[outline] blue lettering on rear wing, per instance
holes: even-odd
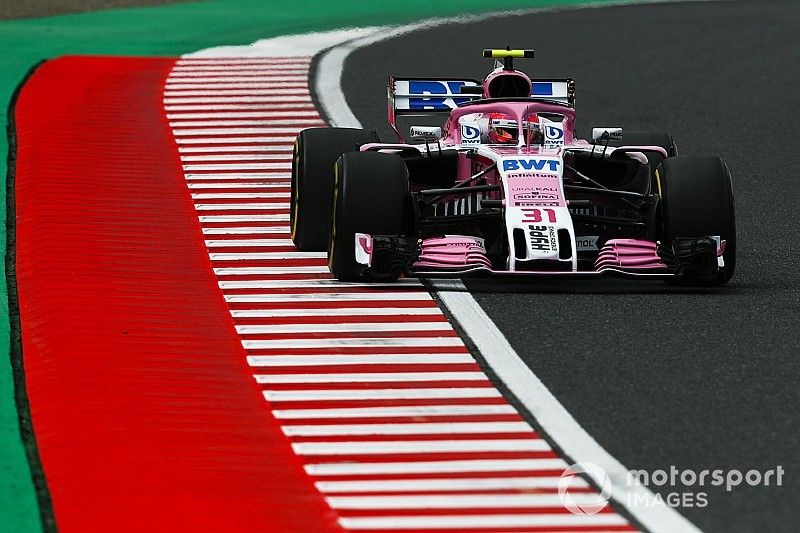
[[[480,82],[475,80],[417,79],[402,79],[394,78],[392,83],[390,82],[390,99],[393,98],[394,108],[399,114],[425,112],[445,112],[456,108],[464,103],[480,98],[480,94],[461,94],[461,87],[466,86],[480,87]]]
[[[419,78],[415,79],[401,78],[389,78],[389,94],[390,104],[394,112],[398,114],[411,114],[433,112],[447,112],[467,102],[480,99],[482,95],[476,94],[461,94],[462,86],[480,87],[481,83],[476,80],[468,79],[456,80],[432,78]],[[574,107],[574,80],[567,79],[539,79],[533,80],[531,96],[535,98],[541,98],[557,101]]]
[[[481,82],[473,79],[415,78],[400,78],[390,77],[388,85],[388,115],[389,123],[402,141],[403,137],[396,128],[396,116],[448,112],[468,102],[481,99],[480,89],[467,91],[462,95],[462,86],[481,88]],[[531,97],[561,102],[574,108],[575,97],[574,80],[567,78],[562,79],[535,79],[532,83]]]

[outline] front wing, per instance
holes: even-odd
[[[516,270],[499,268],[490,261],[480,239],[466,236],[440,237],[420,240],[399,236],[374,236],[357,232],[356,237],[356,261],[368,269],[380,274],[400,270],[408,277],[453,278],[472,276],[509,276],[585,278],[604,276],[661,279],[689,276],[694,279],[714,276],[722,265],[725,242],[714,236],[675,240],[669,249],[654,242],[638,239],[610,239],[603,245],[592,267],[575,270],[544,268],[538,270],[535,264]]]

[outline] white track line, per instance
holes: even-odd
[[[282,157],[291,156],[292,151],[292,147],[288,145],[284,146],[252,145],[241,145],[237,146],[214,146],[194,147],[190,146],[179,147],[180,154],[189,153],[215,153],[238,152],[266,152],[272,154],[282,154]]]
[[[252,182],[248,183],[226,182],[215,182],[203,181],[195,183],[187,183],[188,188],[192,190],[203,189],[257,189],[280,188],[289,188],[287,184],[281,183],[281,180],[274,180],[271,182]],[[284,227],[283,229],[288,231],[289,227]],[[274,193],[277,194],[290,194],[288,193]]]
[[[349,441],[292,443],[293,450],[299,455],[324,456],[328,455],[337,456],[365,455],[452,453],[489,452],[533,452],[550,451],[549,445],[541,439],[532,438],[526,439],[425,440],[418,441],[410,440],[386,441]]]
[[[320,127],[326,124],[319,119],[301,118],[296,119],[274,118],[264,119],[234,119],[212,120],[174,120],[169,123],[170,127],[176,128],[225,127],[247,127],[270,126],[297,126],[301,128],[310,127]]]
[[[185,73],[171,74],[167,81],[167,86],[174,85],[198,84],[199,81],[201,87],[206,87],[212,83],[264,82],[265,86],[270,83],[281,82],[307,83],[307,76],[305,73],[301,74],[270,73],[269,71],[263,71],[259,73],[253,73],[249,75],[241,75],[244,73],[214,73],[210,74],[196,71],[190,75]]]
[[[541,477],[467,478],[408,479],[355,480],[351,481],[319,481],[315,483],[316,488],[321,492],[329,494],[383,492],[411,492],[434,491],[440,492],[472,490],[495,490],[514,489],[521,490],[556,489],[561,477],[546,477]],[[588,483],[579,478],[573,478],[569,487],[580,488],[589,487]]]
[[[213,155],[205,155],[181,156],[181,162],[187,162],[214,161],[263,161],[268,160],[287,161],[291,161],[291,156],[289,152],[281,154],[260,154],[248,153]]]
[[[220,64],[220,61],[205,60],[205,61],[188,62],[183,59],[179,59],[171,73],[180,72],[190,73],[198,70],[203,71],[207,70],[214,72],[218,71],[229,72],[240,70],[249,71],[255,71],[262,69],[268,72],[282,71],[287,70],[307,73],[311,59],[298,57],[292,61],[276,62],[267,63],[265,60],[260,63],[252,62],[250,64],[234,63],[226,63]]]
[[[195,204],[195,209],[198,211],[238,211],[242,210],[263,211],[287,209],[289,208],[289,204],[284,202],[272,202],[270,203],[251,203],[229,204]]]
[[[286,144],[293,143],[296,137],[295,135],[289,135],[285,136],[279,136],[265,137],[261,136],[239,137],[220,137],[176,138],[176,144],[181,145],[200,144],[204,145],[209,144],[242,144],[249,143],[258,144],[261,150],[263,144],[278,143]]]
[[[282,215],[282,214],[277,215],[212,215],[199,217],[200,223],[239,223],[262,222],[279,222],[284,221],[288,222],[289,218],[288,214]],[[286,257],[284,253],[281,257],[274,257],[280,259],[290,259],[296,257]],[[238,259],[248,259],[246,255]],[[323,257],[319,255],[315,257]],[[250,259],[257,259],[251,257]]]
[[[253,66],[263,66],[283,68],[289,66],[294,67],[298,67],[302,66],[308,68],[311,62],[311,58],[306,54],[297,54],[290,57],[284,57],[270,56],[270,54],[261,54],[257,57],[244,57],[241,53],[242,47],[237,47],[236,53],[225,57],[218,55],[214,57],[197,57],[202,51],[183,55],[176,63],[176,68],[183,68],[187,69],[196,68],[207,68],[213,65],[225,68],[241,68]],[[252,46],[248,44],[248,49]]]
[[[272,260],[315,259],[326,259],[326,254],[319,252],[288,252],[260,252],[238,253],[210,253],[209,256],[212,261],[239,261]],[[288,215],[280,215],[276,216],[260,215],[245,217],[247,216],[218,216],[200,217],[202,222],[217,222],[264,221],[270,221],[287,220]],[[253,297],[249,297],[242,299],[232,299],[228,301],[251,302],[263,302],[276,301],[277,296],[272,296],[267,299],[260,299]],[[323,297],[327,295],[307,294],[309,295],[301,295],[303,299],[313,298],[317,296]],[[294,298],[298,295],[292,295],[286,294],[285,298]]]
[[[205,244],[207,248],[218,248],[241,247],[284,247],[293,246],[291,239],[279,239],[253,239],[248,241],[234,240],[206,240]],[[251,286],[257,282],[250,282]]]
[[[302,128],[297,128],[263,127],[265,128],[255,127],[232,127],[228,128],[194,128],[176,129],[172,131],[176,137],[210,135],[214,136],[225,135],[235,135],[250,134],[254,135],[273,134],[286,134],[294,137],[300,132]]]
[[[238,163],[192,163],[183,165],[183,170],[187,172],[198,171],[230,171],[253,170],[286,170],[291,171],[291,162],[283,161],[278,162]]]
[[[628,470],[588,434],[522,360],[495,325],[460,282],[455,282],[456,290],[451,292],[437,291],[443,303],[462,327],[500,379],[536,419],[546,433],[553,439],[566,455],[576,462],[592,462],[603,468],[612,482],[608,485],[611,497],[628,510],[634,518],[650,530],[660,532],[699,532],[697,528],[678,512],[666,505],[635,505],[627,502],[648,501],[657,502],[652,492],[645,487],[626,483]],[[487,19],[485,15],[444,19],[403,26],[366,36],[329,49],[319,59],[313,84],[321,106],[333,126],[358,128],[363,127],[350,109],[342,90],[342,76],[345,60],[354,50],[403,34],[441,24]],[[457,527],[464,519],[456,517],[454,522],[440,521],[438,516],[435,523],[424,523],[423,527]],[[604,8],[614,3],[574,6],[569,9]],[[362,525],[366,526],[372,520],[377,524],[388,522],[382,518],[378,519],[363,519]],[[522,11],[528,13],[548,11],[554,8],[544,8]],[[484,517],[464,527],[476,527]],[[389,522],[392,527],[402,527],[402,522]],[[339,520],[346,527],[355,527],[355,522],[348,525]],[[489,16],[508,16],[507,12]],[[507,527],[501,524],[496,527]]]
[[[466,353],[436,353],[432,354],[420,353],[413,354],[362,354],[346,355],[342,354],[318,355],[283,355],[261,356],[247,356],[248,365],[255,367],[292,367],[315,366],[356,365],[365,365],[432,364],[468,364],[476,362],[471,355]]]
[[[288,108],[310,108],[313,104],[310,97],[243,97],[220,96],[213,98],[195,97],[169,98],[165,100],[169,105],[165,106],[167,110],[192,109],[230,109],[259,109],[266,108],[273,109],[281,107]]]
[[[238,103],[257,102],[261,103],[280,102],[301,102],[305,103],[312,102],[309,92],[297,89],[272,89],[268,90],[244,89],[229,89],[227,90],[173,90],[164,92],[165,104],[196,103]]]
[[[232,316],[239,318],[257,318],[290,317],[335,316],[365,316],[426,315],[442,316],[441,310],[437,307],[422,307],[394,308],[390,307],[380,308],[354,308],[326,309],[281,309],[259,310],[235,310],[231,311]],[[320,272],[328,272],[327,267],[297,267],[301,268],[318,268]],[[268,272],[258,272],[264,274]],[[232,273],[223,273],[229,275]]]
[[[339,517],[339,524],[346,529],[371,530],[400,529],[417,530],[456,529],[462,531],[473,529],[535,527],[543,528],[593,526],[611,526],[626,525],[627,521],[616,513],[600,513],[593,515],[559,514],[504,514],[463,515],[434,515],[430,516],[418,515],[413,516],[405,515],[395,516]]]
[[[181,112],[197,111],[206,113],[216,111],[244,111],[255,112],[262,111],[287,113],[296,110],[302,114],[306,113],[312,113],[316,116],[318,116],[316,109],[310,99],[303,101],[272,101],[276,99],[268,98],[266,102],[222,103],[206,103],[201,105],[188,103],[165,105],[165,109],[168,113]]]
[[[427,461],[388,462],[349,462],[310,464],[305,465],[305,469],[308,474],[316,476],[384,475],[389,474],[432,474],[482,472],[521,472],[563,470],[569,465],[562,459],[478,459],[474,460]]]
[[[289,192],[268,192],[246,193],[237,192],[235,193],[193,193],[191,196],[193,200],[219,200],[242,199],[287,199],[291,196]]]
[[[218,286],[222,289],[293,288],[317,288],[321,287],[340,288],[353,287],[370,288],[374,288],[374,284],[353,282],[342,282],[332,279],[309,279],[305,280],[261,280],[239,281],[222,281],[218,282]],[[417,279],[403,279],[390,283],[382,284],[382,287],[413,287],[422,288],[422,284]],[[253,246],[287,246],[281,238],[272,240],[280,244],[266,244],[270,241],[266,239],[264,244],[253,244]],[[227,241],[206,241],[206,246],[211,247],[208,243],[219,243],[215,246],[225,246]],[[288,273],[296,273],[288,268]],[[245,245],[240,244],[239,246],[250,246],[249,244]]]
[[[319,115],[313,108],[305,112],[295,110],[291,111],[230,111],[208,112],[195,112],[167,113],[168,120],[188,120],[201,119],[205,120],[220,119],[256,119],[260,118],[271,119],[290,119],[295,120],[300,118],[321,120]]]
[[[165,95],[178,96],[184,92],[192,94],[199,90],[205,91],[214,89],[221,90],[248,90],[259,91],[259,94],[268,91],[279,94],[307,94],[307,84],[294,82],[281,82],[277,81],[269,82],[241,82],[219,83],[203,83],[180,81],[172,80],[165,85]]]
[[[427,382],[450,381],[488,381],[488,377],[482,372],[385,372],[381,373],[369,372],[361,373],[326,373],[314,374],[310,373],[298,374],[254,374],[257,383],[267,384],[294,383],[361,383],[384,382]]]
[[[225,297],[228,302],[242,302],[261,303],[291,301],[372,301],[376,300],[389,301],[401,301],[414,300],[428,301],[432,298],[427,292],[419,291],[411,291],[407,292],[350,292],[328,293],[288,294],[244,295],[230,295]],[[286,258],[291,259],[308,257],[313,258],[325,257],[327,254],[316,252],[295,252]],[[259,259],[263,254],[234,254],[238,255],[245,255],[244,259]],[[273,257],[274,254],[270,254],[264,259],[284,259],[284,257]],[[222,254],[209,254],[213,256]]]
[[[457,388],[424,388],[420,389],[406,388],[382,389],[344,389],[326,390],[322,389],[278,391],[264,390],[263,394],[267,400],[272,402],[291,401],[326,401],[349,400],[378,400],[401,399],[443,399],[466,398],[502,398],[501,394],[495,389],[491,387],[461,387]]]
[[[285,202],[272,202],[268,203],[252,203],[230,204],[195,204],[195,209],[198,211],[260,211],[281,210],[285,210],[289,209],[289,204]]]
[[[214,269],[215,274],[219,276],[239,276],[262,275],[291,274],[307,274],[322,273],[329,274],[329,269],[325,266],[299,266],[295,267],[291,267],[291,271],[287,271],[287,267],[240,267],[218,268]],[[218,228],[204,228],[204,231],[214,229]]]
[[[259,181],[265,181],[275,184],[279,184],[284,187],[288,187],[290,175],[282,172],[215,172],[206,174],[185,174],[186,181],[207,181],[216,183],[216,180],[256,180],[255,183],[251,182],[247,185],[258,186]]]
[[[284,108],[288,109],[297,108],[311,109],[314,103],[309,96],[254,96],[218,95],[214,97],[207,97],[201,96],[189,97],[185,95],[181,97],[165,98],[166,110],[191,109],[191,108],[208,110],[215,109],[277,109]]]
[[[277,65],[267,66],[227,66],[209,65],[205,66],[200,65],[191,67],[183,66],[178,66],[174,67],[169,76],[170,79],[182,79],[218,77],[223,78],[233,77],[280,76],[298,77],[302,76],[307,80],[308,67],[300,65],[296,66]]]
[[[246,350],[281,349],[309,349],[332,348],[360,348],[417,347],[421,348],[458,347],[464,345],[459,337],[387,337],[383,338],[370,337],[366,338],[335,338],[301,339],[255,340],[244,340],[240,343]]]
[[[253,226],[249,227],[241,227],[203,228],[203,234],[208,235],[257,234],[261,233],[265,234],[274,233],[285,233],[289,229],[285,226]],[[280,267],[284,273],[292,272],[295,268]],[[327,272],[327,270],[316,270],[313,272]],[[240,271],[245,269],[236,269]],[[298,272],[303,272],[302,270]]]
[[[533,494],[503,494],[481,493],[483,494],[413,495],[400,495],[332,496],[326,497],[326,501],[333,509],[362,510],[385,509],[389,510],[412,509],[461,509],[562,507],[563,503],[559,493]],[[597,495],[593,493],[573,493],[569,495],[577,505],[591,505],[597,501]]]
[[[442,416],[447,417],[460,416],[503,415],[513,415],[518,413],[512,405],[504,404],[450,405],[404,406],[382,407],[340,408],[272,410],[276,419],[290,420],[357,418],[384,418],[407,417],[413,418]]]
[[[529,424],[525,422],[454,422],[448,423],[437,422],[433,423],[409,423],[375,424],[322,425],[282,426],[283,433],[290,437],[332,436],[398,435],[455,434],[484,434],[507,433],[532,433],[533,431]]]
[[[438,322],[420,322],[348,323],[308,324],[275,324],[241,325],[234,326],[240,335],[251,335],[281,333],[321,333],[344,332],[407,332],[430,331],[452,331],[452,326],[446,321]]]
[[[222,65],[227,68],[233,65],[307,65],[311,63],[311,58],[301,53],[288,57],[268,56],[267,54],[263,54],[257,57],[245,57],[241,56],[240,50],[237,50],[238,55],[223,57],[219,55],[205,57],[202,51],[183,55],[175,64],[180,67],[186,67],[201,66],[204,68],[208,65]]]

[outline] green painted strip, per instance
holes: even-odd
[[[174,56],[211,46],[248,44],[258,39],[280,35],[358,26],[397,24],[433,17],[504,10],[590,3],[604,0],[446,0],[435,2],[428,0],[404,0],[400,3],[316,0],[217,0],[143,8],[122,9],[31,19],[0,21],[0,102],[6,107],[16,86],[32,66],[41,60],[67,54],[144,55]],[[0,503],[0,530],[18,532],[41,531],[39,512],[28,465],[20,437],[9,357],[1,357],[0,362]],[[0,285],[0,350],[9,353],[9,328],[6,284]],[[0,186],[0,220],[6,219],[5,176]],[[6,233],[4,225],[0,230],[0,254],[6,254]],[[8,148],[3,135],[0,144],[0,161],[6,160]],[[0,132],[6,129],[5,113],[0,113]],[[5,260],[0,256],[0,269]]]

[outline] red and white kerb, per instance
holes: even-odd
[[[527,531],[613,531],[634,529],[627,520],[609,508],[592,515],[575,515],[563,506],[556,487],[567,464],[499,392],[478,365],[428,292],[414,279],[378,286],[332,281],[324,253],[298,252],[291,243],[288,224],[292,147],[296,135],[304,128],[326,125],[312,103],[308,82],[310,57],[254,58],[179,59],[170,73],[164,92],[164,106],[180,155],[187,184],[199,219],[211,262],[247,356],[254,380],[263,387],[263,396],[310,477],[345,530]],[[571,484],[571,497],[595,501],[595,491],[584,481]]]

